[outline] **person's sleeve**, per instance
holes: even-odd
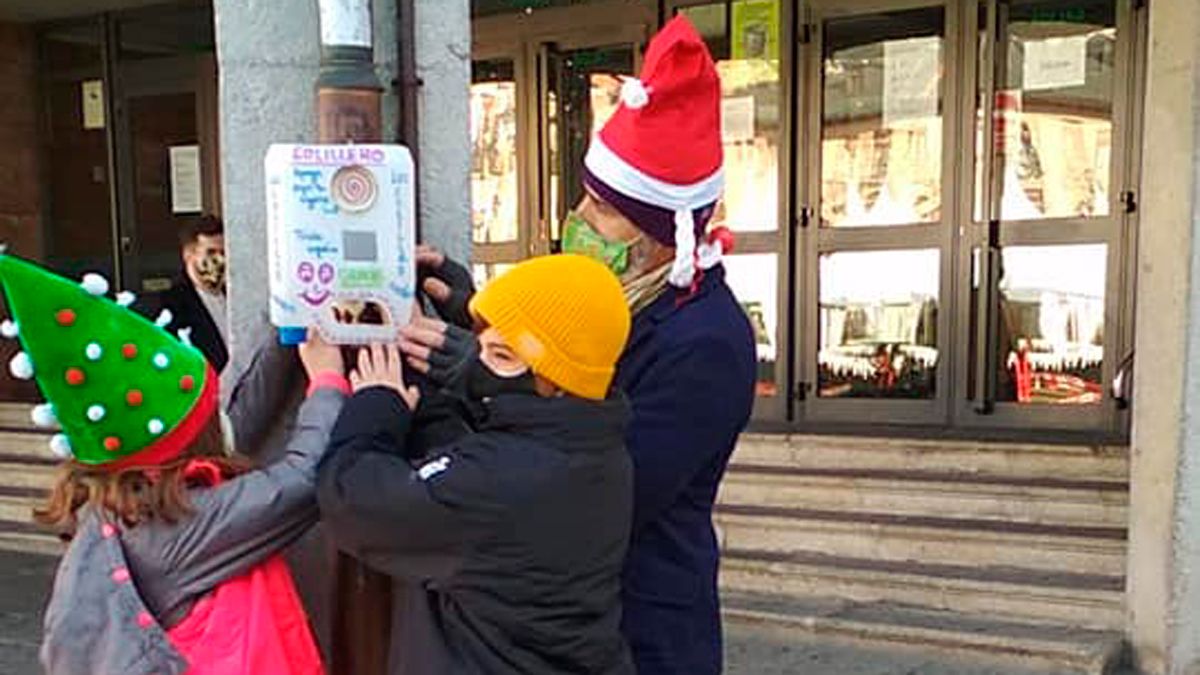
[[[302,405],[283,458],[264,468],[233,478],[214,488],[191,491],[192,511],[171,528],[172,535],[163,542],[163,554],[180,587],[199,593],[212,588],[222,581],[240,575],[294,542],[317,521],[316,486],[317,465],[327,450],[329,436],[346,397],[336,388],[328,387],[317,391]]]
[[[732,403],[739,395],[730,391],[726,365],[735,362],[735,354],[729,346],[715,340],[707,340],[668,352],[642,376],[643,386],[640,391],[632,392],[633,416],[627,439],[634,470],[634,533],[658,518],[666,507],[675,502],[694,476],[727,451],[739,430]]]
[[[331,453],[319,468],[318,497],[323,525],[338,547],[375,569],[391,575],[416,581],[436,580],[454,573],[466,545],[480,528],[473,522],[477,505],[468,495],[478,493],[486,476],[451,447],[432,452],[430,461],[415,468],[406,460],[404,446],[413,418],[400,396],[389,388],[376,387],[360,391],[350,400],[333,434]]]
[[[265,446],[264,441],[286,413],[285,409],[302,386],[302,370],[296,349],[280,345],[273,329],[260,336],[250,359],[236,371],[232,362],[222,377],[222,389],[229,392],[223,405],[233,430],[235,450],[256,459]]]

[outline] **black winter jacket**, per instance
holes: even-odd
[[[409,458],[411,414],[396,392],[378,387],[361,391],[347,402],[332,435],[332,449],[319,471],[319,499],[324,525],[339,547],[396,579],[390,669],[393,674],[587,673],[625,675],[635,672],[621,632],[620,579],[632,518],[632,469],[623,441],[628,410],[623,397],[603,402],[521,395],[500,396],[485,403],[482,419],[473,421],[476,430],[430,452],[416,465]]]

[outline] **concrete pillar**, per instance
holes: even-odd
[[[417,76],[423,81],[418,100],[419,130],[419,179],[420,225],[424,241],[439,246],[453,258],[464,262],[469,260],[471,238],[470,215],[470,145],[468,124],[471,40],[470,5],[469,0],[415,0]]]
[[[267,328],[268,305],[263,160],[267,147],[274,142],[314,142],[316,137],[315,86],[319,62],[319,30],[317,1],[269,2],[262,0],[213,0],[215,18],[220,86],[220,134],[222,195],[229,253],[230,318],[232,357],[237,364],[249,356],[246,348],[254,343],[254,337]],[[395,0],[373,0],[373,26],[376,43],[375,58],[380,79],[385,86],[383,111],[385,138],[390,138],[395,125],[397,107],[392,86],[396,74]]]
[[[1200,237],[1195,236],[1200,219],[1200,97],[1200,18],[1193,2],[1166,0],[1150,4],[1148,63],[1138,256],[1136,335],[1137,358],[1133,418],[1130,540],[1128,592],[1131,637],[1140,671],[1168,675],[1200,674]]]

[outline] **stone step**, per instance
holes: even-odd
[[[951,514],[960,518],[1020,523],[1124,528],[1127,523],[1129,498],[1127,484],[1119,481],[1071,481],[1059,479],[1021,479],[938,472],[859,469],[816,469],[767,465],[732,464],[723,480],[719,497],[721,503],[858,512],[874,512],[913,516]]]
[[[65,545],[55,534],[44,528],[22,521],[11,521],[0,519],[0,549],[50,555],[59,555],[65,550]]]
[[[0,487],[0,521],[13,522],[33,523],[32,510],[43,503],[45,494],[42,490],[27,490]]]
[[[948,610],[983,615],[998,619],[1041,622],[1105,630],[1124,630],[1124,580],[1121,576],[1069,573],[999,567],[983,568],[969,566],[905,562],[810,553],[728,549],[723,553],[720,574],[722,593],[762,593],[782,600],[827,597],[863,603],[885,602],[939,610]]]
[[[806,636],[846,639],[889,648],[912,648],[1001,661],[1007,666],[1035,666],[1053,669],[1055,673],[1070,672],[1092,675],[1106,674],[1121,662],[1124,650],[1122,632],[1083,629],[1036,623],[999,620],[988,614],[969,614],[886,603],[860,603],[832,598],[781,599],[775,596],[725,591],[722,595],[723,612],[727,625],[749,625],[757,632],[768,631],[781,637],[784,642],[797,642]]]
[[[50,434],[39,432],[18,432],[8,431],[0,433],[0,461],[7,461],[19,463],[31,463],[49,465],[56,465],[59,461],[52,453],[49,446]]]
[[[1127,482],[1129,473],[1129,448],[1121,446],[1043,445],[1000,443],[969,440],[933,440],[828,436],[743,434],[733,458],[735,464],[768,465],[814,469],[860,469],[941,472],[979,476],[1084,480]]]
[[[0,403],[0,429],[11,430],[32,430],[35,428],[30,417],[30,412],[33,406],[25,403]]]
[[[56,468],[54,464],[34,463],[23,461],[19,458],[7,457],[0,457],[0,486],[8,488],[29,488],[48,489],[52,486]]]
[[[1125,572],[1127,544],[1124,529],[1038,525],[924,516],[901,516],[883,513],[854,513],[745,505],[720,504],[714,513],[722,548],[783,553],[806,552],[870,559],[975,566],[1001,566],[1060,572],[1077,572],[1118,576]]]

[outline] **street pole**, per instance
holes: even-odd
[[[372,37],[371,0],[318,0],[321,40],[321,62],[316,88],[319,143],[379,143],[382,139],[381,97],[383,89],[375,72]],[[391,582],[389,577],[369,569],[359,561],[339,552],[336,569],[335,596],[333,606],[333,640],[331,672],[335,675],[382,675],[386,672],[390,632]]]

